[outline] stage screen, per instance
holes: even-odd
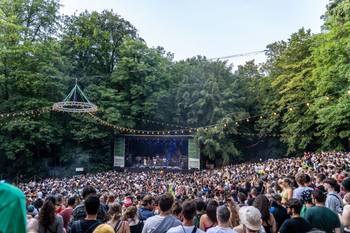
[[[145,167],[158,168],[167,168],[188,169],[188,138],[184,137],[147,137],[129,136],[125,136],[125,163],[126,167],[136,167],[141,168]]]

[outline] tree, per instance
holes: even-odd
[[[62,56],[66,58],[65,64],[66,72],[71,78],[68,86],[71,87],[77,78],[79,83],[90,100],[99,107],[99,114],[103,119],[111,122],[120,124],[121,117],[116,105],[120,100],[117,94],[117,90],[112,87],[111,82],[111,74],[113,73],[120,58],[120,47],[124,42],[125,38],[138,38],[136,29],[127,21],[112,11],[105,10],[100,13],[96,12],[83,12],[78,15],[64,16],[62,34],[60,35],[61,49]],[[113,130],[96,124],[90,117],[75,116],[66,118],[67,123],[65,127],[67,133],[65,142],[71,147],[71,151],[79,151],[75,153],[67,153],[71,156],[61,155],[64,158],[65,164],[69,165],[77,157],[87,153],[95,156],[90,156],[91,162],[98,164],[104,163],[104,169],[111,167],[111,162],[104,158],[110,158],[111,150],[111,140],[113,140]]]
[[[0,112],[13,112],[46,107],[62,97],[62,84],[58,81],[62,74],[60,69],[62,64],[59,54],[59,45],[53,35],[57,30],[59,21],[57,1],[8,1],[2,0],[0,4],[1,23],[0,30],[0,42],[1,46],[0,59]],[[47,117],[38,119],[34,118],[11,119],[6,118],[0,128],[0,151],[2,164],[14,163],[13,167],[7,166],[9,173],[19,170],[29,173],[35,169],[36,165],[29,166],[44,154],[50,153],[61,141],[62,131],[56,122],[52,123]]]
[[[348,118],[350,114],[348,110],[349,102],[349,88],[350,69],[349,65],[350,57],[348,52],[349,48],[350,31],[349,12],[350,6],[349,1],[331,1],[328,7],[325,24],[329,32],[319,35],[317,45],[313,51],[313,56],[316,67],[314,71],[313,79],[315,83],[315,89],[311,94],[316,97],[323,96],[323,98],[317,98],[315,102],[313,110],[317,116],[316,122],[319,123],[315,133],[322,142],[319,149],[326,150],[349,150],[349,135],[350,135]]]
[[[120,58],[119,48],[122,44],[125,38],[138,38],[136,29],[128,22],[112,11],[105,10],[100,13],[96,12],[83,12],[78,15],[66,16],[64,20],[62,39],[63,54],[68,57],[71,67],[69,74],[80,79],[85,82],[87,82],[86,78],[91,78],[90,82],[95,82],[102,77],[110,75],[114,70],[117,63]]]
[[[168,72],[171,65],[171,61],[172,57],[163,50],[159,48],[148,48],[146,44],[142,41],[129,39],[124,42],[120,48],[120,52],[121,58],[116,69],[113,73],[111,78],[111,82],[113,89],[117,90],[116,97],[119,100],[112,105],[124,116],[130,116],[131,118],[120,117],[121,122],[124,122],[126,126],[133,127],[137,127],[142,125],[142,121],[137,124],[137,119],[142,119],[156,117],[157,101],[162,99],[169,87],[169,77]]]

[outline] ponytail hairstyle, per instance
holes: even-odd
[[[115,203],[111,206],[110,207],[108,211],[109,219],[113,220],[111,221],[116,221],[120,219],[122,215],[122,208],[120,204],[116,203]]]

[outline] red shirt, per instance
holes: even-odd
[[[66,208],[59,213],[62,217],[63,219],[64,227],[66,230],[71,219],[73,210],[71,207],[68,207]]]

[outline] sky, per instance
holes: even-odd
[[[203,55],[209,58],[223,57],[224,56],[264,50],[268,44],[281,40],[287,40],[292,33],[303,27],[309,29],[314,33],[319,33],[322,23],[321,16],[325,11],[328,0],[61,0],[61,13],[69,15],[86,10],[91,11],[101,11],[105,9],[111,9],[130,22],[136,27],[140,35],[150,47],[162,46],[167,51],[174,53],[175,60],[184,59],[198,55]],[[263,62],[265,58],[263,54],[232,58],[228,61],[236,67],[253,58],[257,62]]]

